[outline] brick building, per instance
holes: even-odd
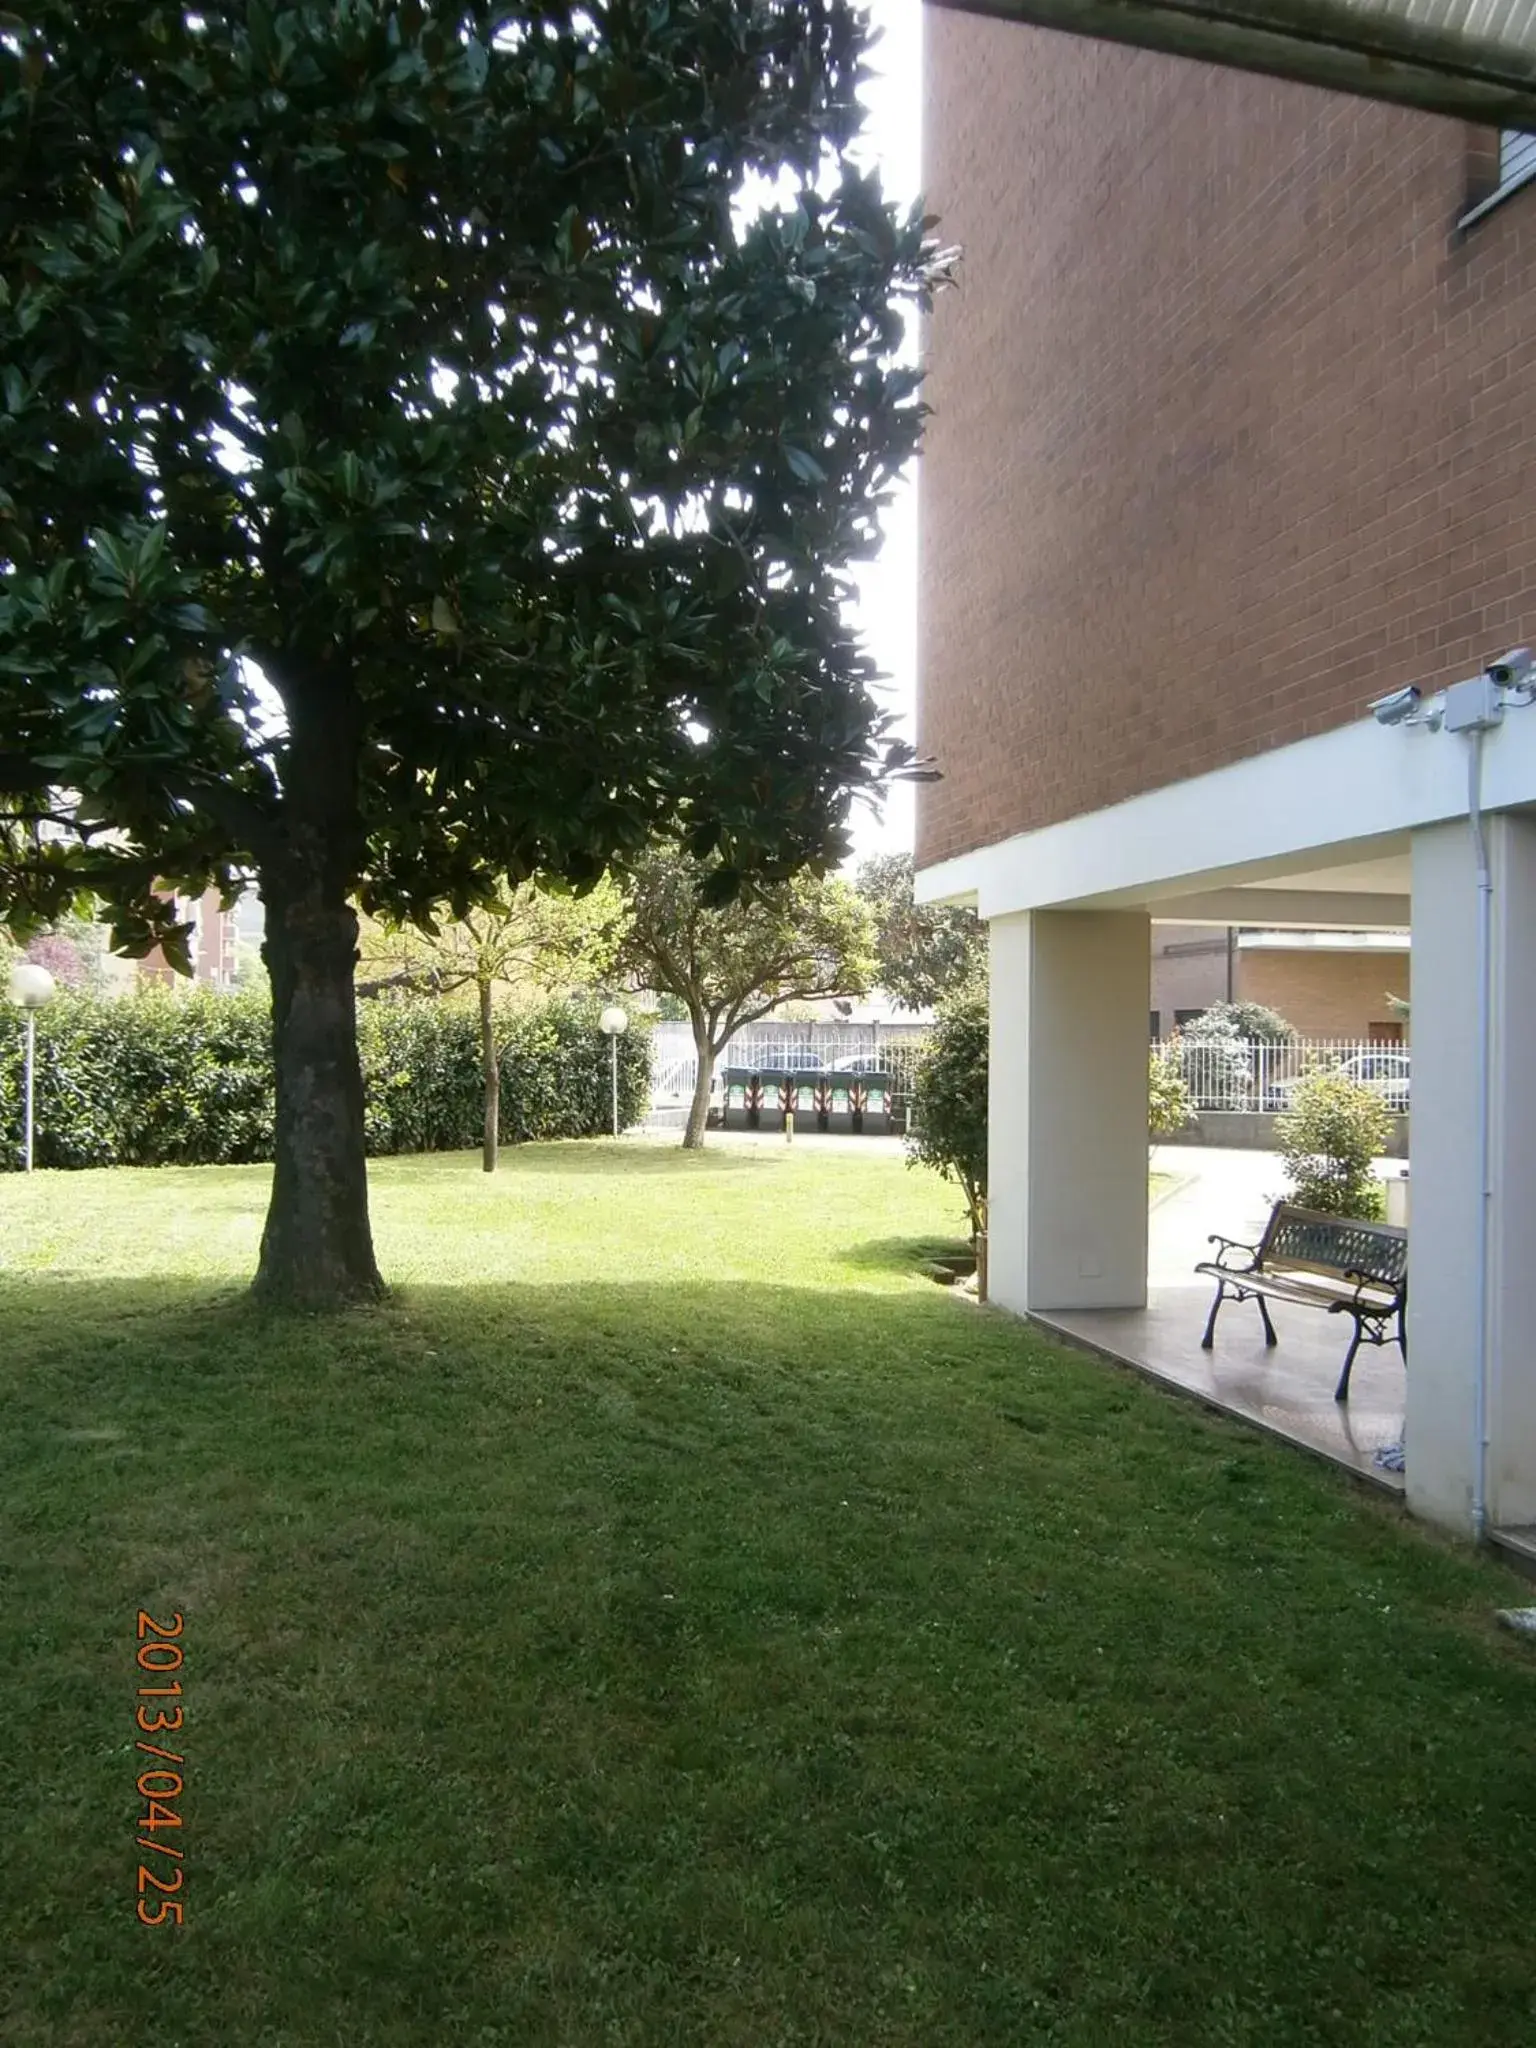
[[[218,889],[210,888],[197,898],[176,898],[181,918],[193,926],[189,949],[193,973],[190,983],[167,963],[158,946],[138,965],[141,978],[179,991],[194,986],[228,989],[235,985],[238,941],[237,912],[223,908]]]
[[[1251,930],[1232,927],[1157,921],[1152,924],[1149,1035],[1154,1039],[1168,1036],[1218,1001],[1252,1002],[1277,1011],[1302,1038],[1395,1042],[1406,1037],[1399,1003],[1410,998],[1410,958],[1407,933],[1293,929]]]
[[[1536,1201],[1536,1069],[1522,1055],[1536,1001],[1536,711],[1506,691],[1482,736],[1455,731],[1489,698],[1458,693],[1446,729],[1377,723],[1370,703],[1411,681],[1430,697],[1536,633],[1536,188],[1526,141],[1433,115],[970,14],[928,13],[926,196],[964,255],[958,288],[939,299],[927,335],[933,416],[922,469],[919,742],[943,772],[918,801],[919,895],[972,902],[991,924],[994,1008],[991,1251],[993,1296],[1021,1310],[1138,1306],[1146,1300],[1145,1061],[1153,921],[1209,930],[1412,932],[1414,1236],[1410,1251],[1409,1497],[1448,1524],[1536,1523],[1536,1369],[1520,1342],[1536,1321],[1536,1271],[1522,1249]],[[1481,895],[1468,774],[1478,761],[1491,893]],[[1475,1385],[1488,1393],[1487,1458],[1474,1444]],[[1484,1128],[1494,1201],[1479,1203]]]

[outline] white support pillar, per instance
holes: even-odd
[[[1140,913],[1031,911],[990,921],[991,991],[988,1238],[990,1298],[1015,1311],[1145,1306],[1148,1211],[1148,1004],[1151,921]]]
[[[1422,829],[1412,837],[1413,987],[1407,1491],[1414,1510],[1463,1534],[1470,1533],[1477,1454],[1478,1213],[1483,1201],[1479,1164],[1478,1074],[1480,1053],[1476,872],[1469,827],[1464,820]],[[1505,812],[1486,818],[1493,896],[1489,1030],[1491,1117],[1488,1288],[1487,1512],[1492,1526],[1536,1524],[1536,1061],[1530,1057],[1530,1034],[1536,1026],[1536,820]]]

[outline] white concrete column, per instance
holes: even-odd
[[[1478,1262],[1477,1221],[1483,1197],[1479,1174],[1477,909],[1476,870],[1469,825],[1463,820],[1423,829],[1413,835],[1412,880],[1413,985],[1407,1489],[1414,1510],[1464,1534],[1470,1532],[1476,1450]],[[1536,1022],[1536,820],[1505,812],[1486,819],[1493,894],[1489,1036],[1491,1115],[1488,1295],[1488,1517],[1493,1526],[1536,1523],[1536,1064],[1529,1045]]]
[[[1148,1004],[1151,922],[1140,913],[1031,911],[990,920],[991,996],[989,1139],[989,1287],[992,1300],[1015,1311],[1145,1306],[1148,1208]]]

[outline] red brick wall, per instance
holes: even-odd
[[[959,289],[942,295],[928,329],[932,418],[921,474],[920,741],[944,777],[919,793],[918,860],[929,863],[1353,720],[1371,696],[1408,679],[1449,680],[1536,629],[1536,185],[1514,196],[1463,237],[1454,219],[1490,181],[1491,137],[1434,117],[956,12],[928,10],[927,192],[946,239],[965,246]]]
[[[1279,1011],[1303,1037],[1366,1038],[1373,1024],[1386,1026],[1398,1020],[1387,998],[1388,993],[1406,999],[1410,998],[1410,962],[1408,953],[1252,948],[1239,951],[1236,963],[1236,988],[1240,999],[1265,1004]]]

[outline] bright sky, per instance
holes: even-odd
[[[921,0],[870,0],[871,16],[884,35],[871,57],[878,74],[865,93],[871,111],[866,135],[870,150],[880,164],[886,198],[908,204],[919,195],[921,91]],[[904,733],[910,738],[915,694],[917,541],[915,490],[910,481],[886,514],[884,546],[879,558],[864,567],[855,617],[879,666],[888,673],[889,700],[902,711]],[[896,785],[879,820],[865,806],[856,806],[852,818],[856,857],[911,849],[913,841],[913,787]],[[915,354],[916,333],[908,341]]]

